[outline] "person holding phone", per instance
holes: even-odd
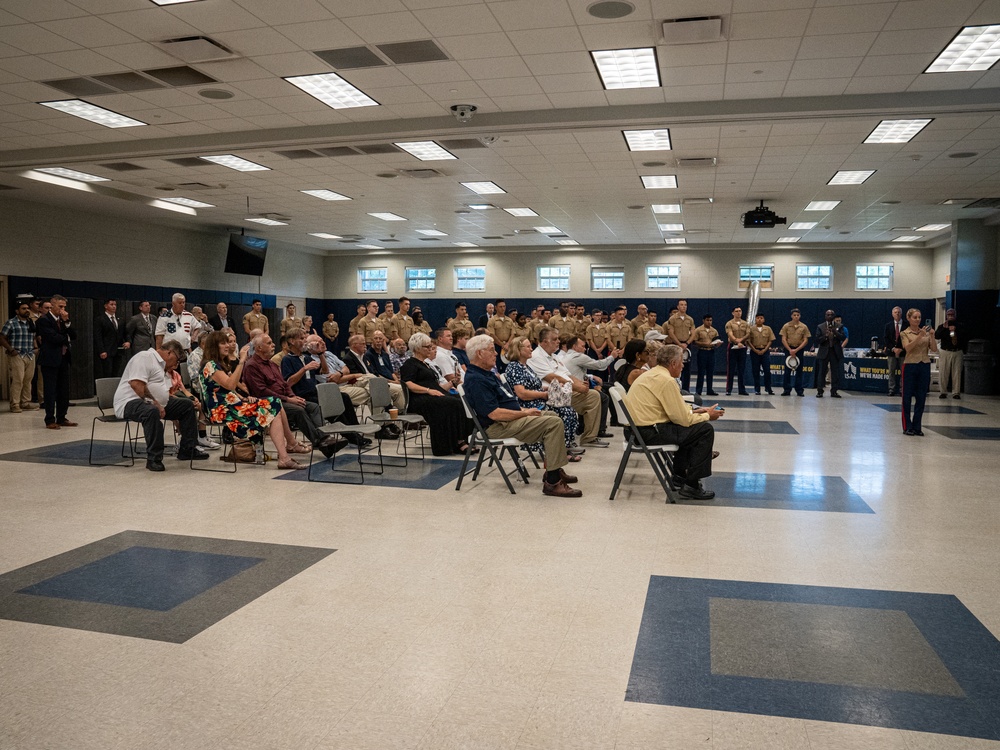
[[[909,326],[900,333],[900,340],[905,353],[902,371],[902,423],[904,434],[908,436],[924,436],[920,425],[931,380],[929,352],[937,352],[937,345],[929,319],[921,328],[921,310],[912,307],[905,313]]]

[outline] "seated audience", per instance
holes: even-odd
[[[442,374],[449,387],[455,387],[461,382],[464,374],[462,366],[453,352],[453,334],[450,329],[443,327],[435,330],[435,341],[436,349],[433,363]]]
[[[679,492],[682,498],[693,500],[711,500],[716,494],[703,487],[701,480],[711,475],[713,456],[714,428],[708,423],[721,417],[723,413],[718,407],[692,409],[682,398],[678,379],[684,366],[682,347],[667,344],[658,350],[656,357],[656,365],[641,375],[632,384],[624,401],[644,441],[649,445],[675,444],[680,447],[674,458],[674,479],[684,483]]]
[[[642,339],[630,339],[625,346],[622,357],[625,363],[618,371],[616,382],[620,383],[627,392],[632,384],[646,369],[648,343]]]
[[[328,349],[321,355],[327,365],[327,373],[317,372],[317,383],[332,382],[338,384],[342,393],[348,395],[355,407],[359,407],[369,402],[370,398],[367,382],[368,376],[363,373],[352,373],[346,363]]]
[[[468,332],[463,328],[453,329],[453,344],[452,353],[457,359],[466,371],[470,362],[465,350],[466,343],[473,333]]]
[[[147,453],[146,469],[159,473],[165,470],[162,460],[164,451],[163,419],[170,419],[178,424],[180,435],[177,458],[181,460],[204,460],[209,456],[197,447],[198,429],[197,411],[192,400],[170,396],[171,379],[167,371],[175,370],[185,352],[178,340],[170,340],[160,343],[154,348],[135,354],[127,364],[114,397],[114,411],[117,418],[141,423],[145,437]]]
[[[393,371],[396,376],[398,382],[398,373],[403,364],[410,355],[406,342],[401,338],[397,338],[392,341],[389,353]]]
[[[433,343],[425,333],[416,333],[411,336],[408,345],[412,355],[401,367],[400,376],[410,395],[409,411],[423,416],[429,425],[433,455],[440,456],[465,453],[468,447],[467,439],[472,429],[471,421],[467,418],[459,398],[448,393],[439,383],[437,373],[424,361],[432,355]]]
[[[364,380],[371,377],[383,377],[373,372],[366,362],[368,351],[364,338],[361,334],[349,337],[349,349],[344,352],[344,361],[351,373],[357,376],[360,382],[358,384],[365,388],[367,393],[368,387]],[[391,378],[386,378],[390,380],[389,387],[392,403],[395,408],[402,410],[405,406],[405,397],[403,393],[402,386]],[[372,331],[373,338],[376,331]],[[378,331],[384,336],[384,332]]]
[[[385,334],[380,331],[373,332],[371,345],[363,357],[363,362],[371,373],[378,376],[394,382],[398,382],[398,378],[393,370],[391,359],[386,345],[387,341]]]
[[[240,349],[236,365],[231,366],[231,357],[236,348],[235,335],[221,331],[211,333],[206,341],[202,374],[205,386],[206,401],[212,423],[221,423],[235,438],[252,441],[256,446],[262,446],[264,432],[269,435],[279,455],[278,469],[302,469],[307,468],[293,459],[288,453],[308,453],[311,449],[296,442],[290,430],[279,398],[253,398],[240,385],[248,354],[249,344]]]
[[[567,462],[563,422],[555,413],[522,408],[509,388],[502,384],[493,371],[497,357],[493,338],[489,334],[473,336],[465,347],[471,361],[464,385],[467,401],[488,436],[495,439],[514,438],[528,444],[543,442],[546,468],[543,480],[543,494],[560,497],[582,497],[582,492],[569,486],[578,479],[566,473],[563,468]]]

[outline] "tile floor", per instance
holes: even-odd
[[[380,748],[573,748],[627,750],[658,748],[932,749],[999,748],[997,718],[944,721],[932,732],[875,721],[863,692],[887,688],[905,696],[996,706],[1000,620],[998,465],[993,440],[968,439],[1000,428],[1000,399],[968,396],[961,404],[982,414],[927,413],[924,424],[966,439],[928,430],[926,438],[904,438],[888,398],[846,393],[841,401],[755,396],[775,409],[729,407],[725,419],[787,423],[797,434],[747,429],[716,434],[718,487],[739,499],[766,496],[769,502],[666,505],[641,458],[633,459],[618,499],[607,501],[621,447],[591,451],[574,467],[586,495],[578,501],[543,498],[538,478],[511,497],[495,473],[462,488],[353,487],[272,480],[282,474],[271,467],[241,467],[236,475],[196,473],[169,457],[165,473],[26,460],[0,460],[0,576],[127,532],[318,549],[317,558],[289,578],[280,578],[181,643],[0,618],[0,749],[190,750]],[[681,700],[638,702],[628,693],[652,584],[666,577],[728,587],[691,627],[710,657],[689,685],[739,680],[743,693],[698,708]],[[866,596],[937,594],[968,612],[980,635],[960,668],[923,619],[894,606],[877,609],[891,646],[909,657],[880,671],[857,654],[881,653],[885,646],[867,639],[852,651],[849,640]],[[0,454],[40,451],[86,438],[93,407],[77,407],[70,416],[85,426],[55,434],[34,414],[0,414]],[[788,714],[789,683],[833,703],[853,681],[850,716],[822,704],[814,714]],[[759,605],[781,598],[765,588],[852,591],[852,598],[809,600],[807,608]],[[795,628],[794,653],[782,654],[780,642],[740,626]],[[201,600],[253,573],[257,565],[194,597]],[[934,627],[949,627],[949,616],[932,608]],[[119,604],[87,603],[114,618]],[[653,676],[667,677],[678,665],[667,659]],[[838,669],[819,670],[821,659],[834,660]],[[994,672],[969,676],[969,665]]]

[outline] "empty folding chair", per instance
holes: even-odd
[[[337,483],[363,484],[366,462],[362,460],[363,456],[373,450],[377,450],[378,460],[378,471],[370,470],[374,475],[381,475],[384,470],[381,448],[381,440],[375,435],[381,428],[375,424],[348,425],[335,421],[346,411],[338,384],[332,383],[322,383],[317,385],[317,395],[324,423],[319,430],[326,435],[354,435],[356,438],[358,470],[343,469],[339,473],[360,475],[359,481],[346,481],[337,479],[325,480],[313,480],[311,475],[315,450],[315,444],[310,455],[310,463],[307,475],[307,481],[321,481]],[[365,437],[372,437],[376,442],[375,448],[365,449],[362,444]],[[329,460],[332,473],[337,473],[335,454]],[[373,461],[368,466],[376,466]],[[332,418],[334,423],[328,423]]]
[[[401,431],[397,444],[396,454],[399,455],[399,445],[402,444],[403,454],[402,464],[388,464],[406,466],[408,462],[408,454],[407,445],[410,441],[419,446],[420,451],[419,460],[425,460],[425,444],[424,437],[427,423],[421,415],[405,413],[406,405],[396,418],[389,416],[389,410],[392,406],[391,394],[388,380],[378,377],[369,379],[369,386],[371,414],[366,418],[381,426],[395,424]],[[404,387],[404,393],[408,395],[408,389]]]
[[[112,466],[129,467],[134,466],[135,461],[130,424],[128,420],[116,417],[114,413],[114,397],[120,382],[120,378],[102,378],[94,380],[97,396],[97,404],[101,414],[93,419],[88,461],[91,466]],[[93,461],[93,453],[96,425],[99,421],[104,424],[120,424],[124,423],[125,427],[122,440],[121,457],[129,460],[128,465],[120,462],[108,463],[102,463]],[[137,424],[137,436],[141,435],[142,431],[141,425]],[[126,444],[130,448],[126,455]]]

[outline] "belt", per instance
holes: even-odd
[[[711,351],[715,348],[711,346],[699,346],[698,348],[703,351]]]

